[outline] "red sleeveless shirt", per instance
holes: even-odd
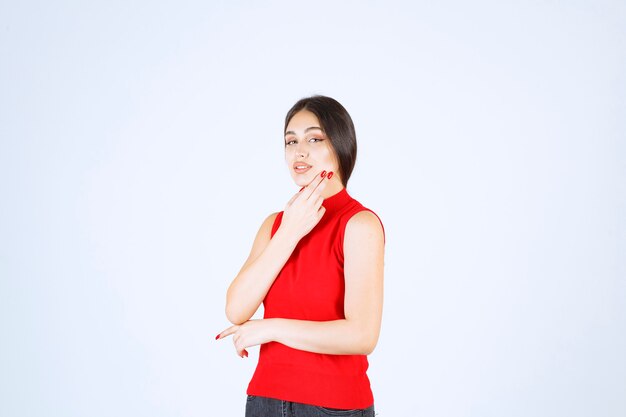
[[[344,264],[343,243],[346,224],[353,215],[364,210],[371,211],[352,198],[345,188],[322,202],[327,211],[318,224],[300,240],[290,257],[274,281],[264,300],[264,318],[283,318],[316,321],[327,321],[344,319]],[[261,346],[258,364],[246,394],[333,408],[348,409],[368,408],[374,402],[369,380],[367,376],[368,362],[366,355],[336,355],[315,353],[294,349],[277,342],[270,342]],[[283,211],[276,216],[271,233],[272,237],[281,225]]]

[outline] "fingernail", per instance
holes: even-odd
[[[321,173],[321,177],[324,178],[326,176],[326,172],[324,169]]]
[[[328,173],[327,178],[330,179],[331,179],[334,173],[334,171],[333,173],[332,171]]]
[[[248,357],[248,353],[246,352],[244,352],[244,356],[247,357]]]
[[[218,334],[215,338],[215,340],[218,340],[220,338],[220,334]]]
[[[303,189],[304,190],[305,187],[303,187],[299,190],[300,193]]]

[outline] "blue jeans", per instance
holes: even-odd
[[[344,416],[374,417],[375,413],[374,409],[374,405],[364,409],[344,410],[317,406],[262,397],[248,395],[246,406],[246,410],[245,417],[313,417]]]

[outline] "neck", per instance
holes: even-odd
[[[340,180],[335,181],[333,178],[333,180],[329,180],[329,181],[322,193],[322,198],[327,198],[336,194],[342,190],[343,189],[344,189],[343,185]]]

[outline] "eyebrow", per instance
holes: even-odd
[[[305,129],[304,133],[308,133],[311,130],[319,130],[323,132],[323,130],[321,127],[313,126],[312,126]],[[285,136],[290,135],[295,135],[297,134],[293,131],[286,131],[285,134]]]

